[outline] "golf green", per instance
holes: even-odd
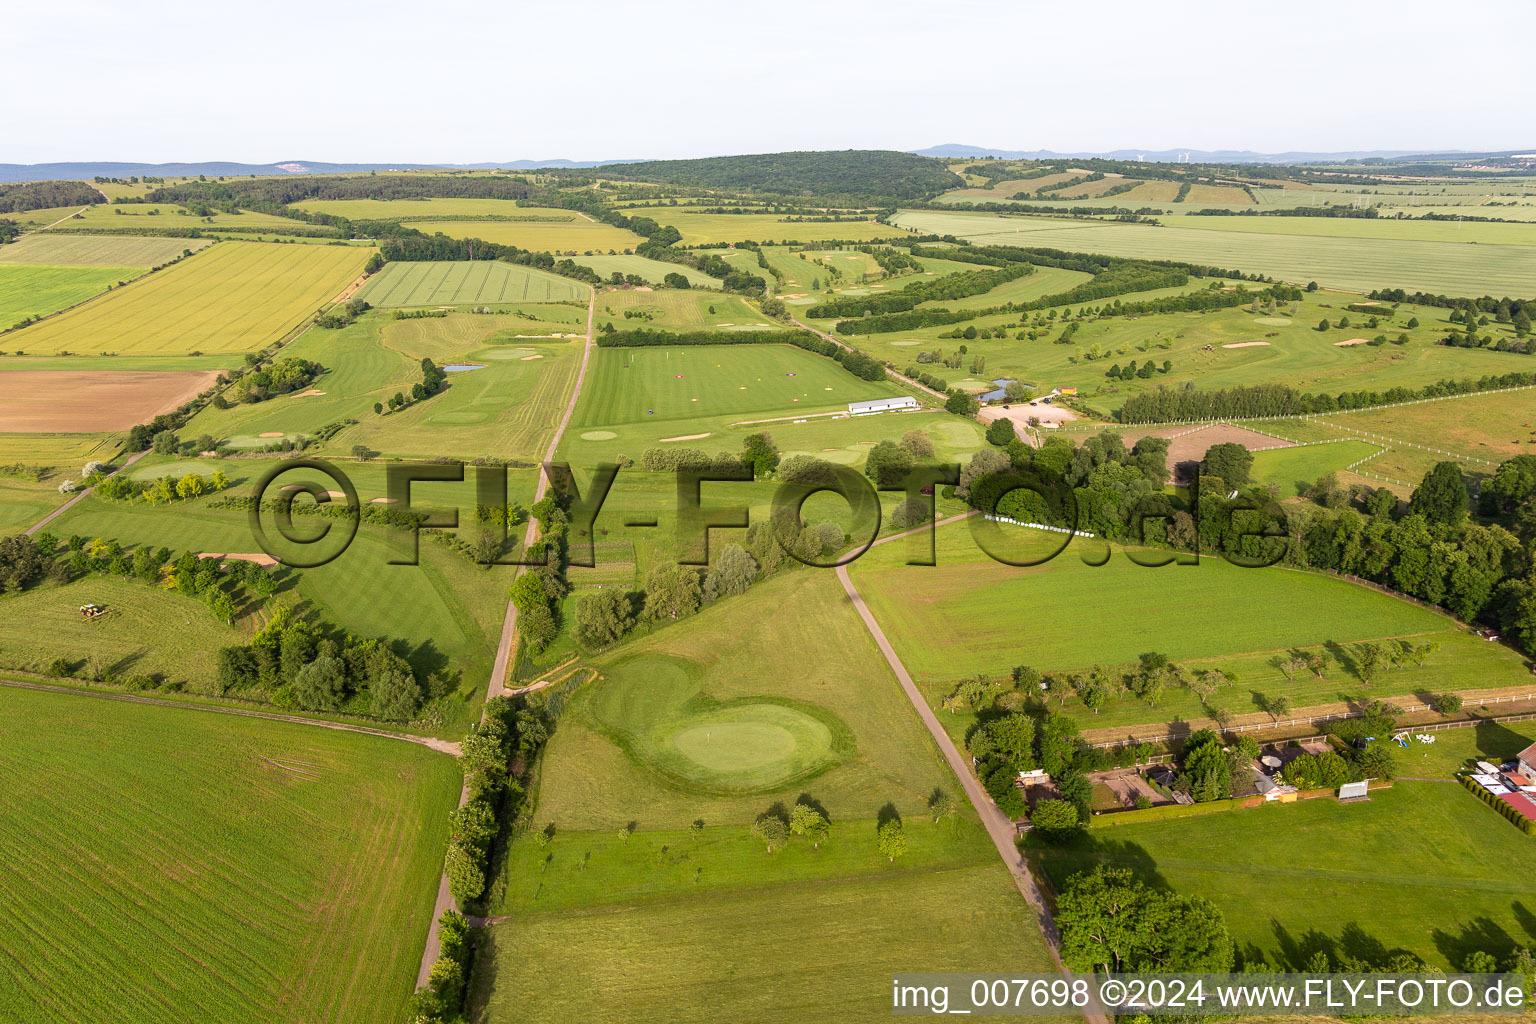
[[[773,792],[807,780],[847,760],[855,751],[851,733],[835,715],[814,705],[768,696],[719,701],[700,690],[697,666],[681,659],[644,653],[616,665],[592,695],[588,708],[594,720],[631,758],[674,789],[732,795]]]

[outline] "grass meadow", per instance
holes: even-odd
[[[532,268],[495,261],[419,262],[390,262],[359,291],[358,296],[373,305],[386,308],[473,305],[496,305],[508,303],[583,301],[590,295],[590,290],[579,282]]]
[[[786,1020],[874,1021],[890,1018],[889,981],[892,974],[913,970],[1050,972],[1051,966],[1037,927],[1001,864],[929,870],[892,870],[869,876],[810,881],[725,892],[681,893],[667,900],[518,915],[494,928],[482,952],[494,969],[478,973],[471,1001],[477,1019],[493,1024],[515,1021],[666,1022],[776,1022]]]
[[[899,232],[872,220],[833,222],[790,222],[782,220],[782,215],[770,213],[718,214],[682,207],[645,207],[636,213],[654,218],[659,224],[675,226],[682,235],[681,244],[687,246],[748,240],[769,243],[845,240],[858,241],[891,237]]]
[[[980,243],[1040,246],[1121,256],[1184,260],[1269,275],[1300,284],[1314,280],[1333,287],[1361,290],[1390,286],[1452,294],[1517,294],[1536,274],[1536,245],[1470,246],[1453,242],[1415,239],[1295,235],[1239,230],[1208,230],[1080,221],[1068,223],[1043,219],[982,214],[910,211],[896,215],[895,224],[924,233],[953,234]]]
[[[10,343],[31,353],[122,353],[181,355],[192,352],[237,353],[260,349],[281,337],[334,297],[360,273],[369,251],[355,247],[295,246],[242,242],[223,242],[168,269],[114,291],[101,300],[12,334]]]
[[[360,421],[332,436],[319,450],[346,453],[359,443],[386,456],[540,458],[572,388],[583,343],[564,336],[585,331],[584,311],[561,305],[520,305],[495,314],[454,313],[446,317],[398,320],[373,314],[339,330],[313,328],[284,350],[287,354],[321,361],[328,369],[309,389],[254,404],[238,404],[224,410],[206,407],[186,427],[190,435],[209,433],[238,447],[268,444],[261,434],[312,435],[321,427],[350,417]],[[479,364],[483,369],[449,373],[448,386],[440,394],[380,417],[372,407],[421,380],[421,358],[430,357],[439,365]]]
[[[58,493],[57,484],[66,477],[61,473],[53,473],[40,481],[9,475],[0,476],[0,534],[26,528],[67,500],[69,496]],[[4,435],[0,435],[0,447],[4,442]]]
[[[636,443],[708,432],[722,419],[748,420],[776,416],[800,416],[829,411],[845,411],[847,403],[899,394],[893,384],[866,381],[853,376],[831,360],[790,346],[745,345],[666,348],[602,349],[595,351],[571,427],[578,437],[589,431],[635,437]]]
[[[1328,799],[1092,829],[1064,846],[1034,845],[1033,854],[1058,888],[1073,874],[1101,863],[1127,867],[1145,880],[1209,899],[1222,910],[1242,958],[1263,959],[1285,970],[1304,970],[1307,958],[1318,950],[1379,959],[1387,951],[1407,950],[1441,969],[1460,969],[1468,953],[1481,949],[1502,958],[1515,946],[1536,943],[1536,903],[1529,883],[1514,866],[1530,862],[1532,840],[1455,783],[1399,780],[1391,789],[1373,790],[1367,803],[1344,804]]]
[[[0,464],[21,463],[32,466],[53,467],[61,471],[63,478],[78,479],[78,469],[89,461],[111,462],[122,449],[122,438],[115,434],[37,433],[0,433]]]
[[[1523,389],[1466,396],[1391,408],[1313,418],[1308,420],[1342,437],[1358,437],[1357,431],[1396,441],[1425,446],[1496,463],[1531,450],[1536,443],[1536,391]],[[1431,452],[1419,452],[1430,461],[1448,457]],[[1480,471],[1489,473],[1493,467],[1483,466]]]
[[[28,317],[47,315],[77,304],[105,291],[112,286],[140,276],[147,267],[100,267],[0,264],[0,325],[9,325]]]
[[[575,253],[631,249],[644,242],[644,238],[625,229],[570,213],[556,221],[484,221],[462,220],[408,222],[410,226],[429,234],[440,233],[457,238],[478,238],[488,242],[514,246],[538,252]],[[567,211],[542,211],[548,216]]]
[[[138,267],[158,266],[181,256],[185,250],[199,251],[213,243],[206,239],[66,234],[33,234],[0,248],[0,264],[29,264],[65,266]]]
[[[605,290],[598,293],[595,309],[596,325],[610,324],[615,330],[648,329],[682,330],[746,328],[768,329],[774,326],[764,320],[763,315],[740,296],[709,291],[666,289],[645,290],[624,288]]]
[[[774,801],[792,802],[804,791],[824,805],[835,820],[873,819],[888,802],[904,815],[920,815],[934,787],[952,789],[954,784],[830,571],[793,571],[760,584],[746,594],[707,608],[695,617],[639,638],[595,662],[602,678],[576,692],[547,747],[541,772],[535,821],[565,830],[613,830],[634,819],[641,830],[682,830],[697,817],[709,824],[747,825]],[[737,760],[731,745],[751,750],[751,757]],[[785,659],[786,643],[797,656]]]
[[[592,254],[580,257],[576,262],[591,269],[600,276],[606,279],[616,272],[626,275],[636,274],[653,285],[660,285],[667,275],[673,273],[683,274],[693,287],[718,288],[722,285],[718,279],[686,265],[660,261],[637,255],[614,255]]]
[[[109,1019],[127,1024],[218,1020],[234,1024],[371,1022],[396,1019],[412,989],[460,780],[454,760],[414,745],[295,725],[8,688],[0,691],[1,773],[8,809],[0,826],[0,851],[9,867],[0,884],[7,910],[0,933],[0,1019],[88,1023]]]
[[[1454,348],[1436,344],[1448,327],[1447,310],[1382,305],[1376,327],[1366,326],[1369,318],[1344,310],[1358,296],[1319,290],[1293,305],[1283,303],[1272,317],[1243,307],[1197,313],[1169,313],[1082,321],[1070,344],[1054,344],[1062,329],[1047,317],[1040,323],[1038,340],[1018,340],[1020,314],[999,314],[975,319],[977,328],[1009,325],[1007,338],[963,341],[939,338],[954,328],[940,325],[906,332],[849,336],[847,342],[877,357],[901,363],[935,347],[948,355],[966,344],[965,367],[976,355],[985,356],[987,377],[1018,377],[1044,387],[1077,386],[1081,401],[1110,415],[1132,395],[1161,386],[1211,389],[1280,382],[1306,392],[1331,393],[1398,386],[1419,387],[1447,379],[1466,379],[1531,369],[1530,356],[1486,350]],[[1109,368],[1148,361],[1172,364],[1170,372],[1128,382],[1106,376]],[[1395,338],[1406,333],[1408,343],[1337,345],[1353,339]],[[931,372],[953,381],[965,373],[939,366]],[[1336,325],[1347,315],[1350,327],[1316,330],[1322,318]],[[974,298],[988,304],[1003,288]]]
[[[908,566],[902,543],[876,548],[849,567],[852,577],[909,670],[935,699],[948,694],[951,682],[976,673],[1004,676],[1017,664],[1045,671],[1082,671],[1096,665],[1129,667],[1145,651],[1159,651],[1188,668],[1223,668],[1236,674],[1237,682],[1213,696],[1213,704],[1239,714],[1262,711],[1264,699],[1285,695],[1295,708],[1344,700],[1524,685],[1530,677],[1520,658],[1506,648],[1479,640],[1447,616],[1336,577],[1278,568],[1246,569],[1209,555],[1197,565],[1140,566],[1118,549],[1103,566],[1085,565],[1084,557],[1102,558],[1104,542],[1080,539],[1051,561],[1023,569],[995,562],[980,551],[964,523],[940,528],[936,566]],[[1368,688],[1353,675],[1347,644],[1391,637],[1435,640],[1442,646],[1423,665],[1383,674]],[[1197,698],[1186,690],[1171,690],[1152,709],[1124,693],[1096,716],[1067,698],[1085,726],[1103,728],[1152,720],[1173,721],[1205,716]],[[1014,559],[1047,557],[1062,538],[1039,531],[980,524],[990,548]],[[1286,649],[1327,647],[1341,658],[1322,680],[1303,672],[1293,680],[1267,662]]]
[[[1300,496],[1322,476],[1342,471],[1351,464],[1382,451],[1380,446],[1362,441],[1342,441],[1331,443],[1264,450],[1253,452],[1252,478],[1258,484],[1275,484],[1282,499]]]

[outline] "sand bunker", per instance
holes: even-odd
[[[261,438],[280,438],[284,436],[284,432],[264,432],[256,435]]]
[[[694,440],[702,439],[711,436],[710,432],[668,437],[658,439],[662,442],[668,442]]]
[[[1229,343],[1221,345],[1225,349],[1231,349],[1251,347],[1268,347],[1271,343],[1267,341],[1251,341],[1240,343]]]
[[[1368,339],[1362,338],[1356,338],[1333,343],[1337,347],[1345,347],[1368,344]]]
[[[531,355],[521,357],[520,361],[524,361],[537,360],[545,357],[541,354],[533,354]]]
[[[198,555],[202,558],[212,558],[227,561],[236,560],[254,563],[265,568],[272,568],[279,564],[275,558],[264,553],[225,553],[203,552]]]
[[[315,389],[310,389],[299,393],[294,397],[303,397],[322,396],[326,394],[326,392]]]
[[[397,499],[385,497],[379,497],[370,500],[370,503],[377,504],[385,504],[394,503]]]

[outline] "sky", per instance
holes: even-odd
[[[120,4],[72,0],[10,5],[0,80],[0,164],[75,160],[446,163],[565,158],[579,160],[685,157],[798,149],[917,149],[948,142],[1014,150],[1245,149],[1263,152],[1393,149],[1418,151],[1536,149],[1536,63],[1527,49],[1536,17],[1530,0],[1461,0],[1453,6],[1416,0],[1295,0],[1279,5],[1170,0],[1124,2],[779,0],[769,4],[588,0],[579,3],[461,0],[352,2],[276,0],[253,6],[168,0],[131,13]]]

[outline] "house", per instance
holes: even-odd
[[[1263,797],[1266,802],[1290,803],[1297,801],[1298,788],[1280,783],[1273,778],[1255,769],[1255,786],[1258,793]]]
[[[1017,784],[1026,787],[1030,785],[1048,783],[1050,782],[1050,776],[1042,769],[1037,769],[1039,768],[1026,771],[1019,771],[1018,776]]]
[[[1518,773],[1536,784],[1536,742],[1517,754]]]
[[[917,400],[910,396],[897,397],[849,403],[848,410],[850,415],[866,415],[888,411],[907,410],[916,410],[919,406]]]
[[[1062,387],[1057,390],[1062,396],[1071,397],[1077,395],[1078,391],[1077,387]]]

